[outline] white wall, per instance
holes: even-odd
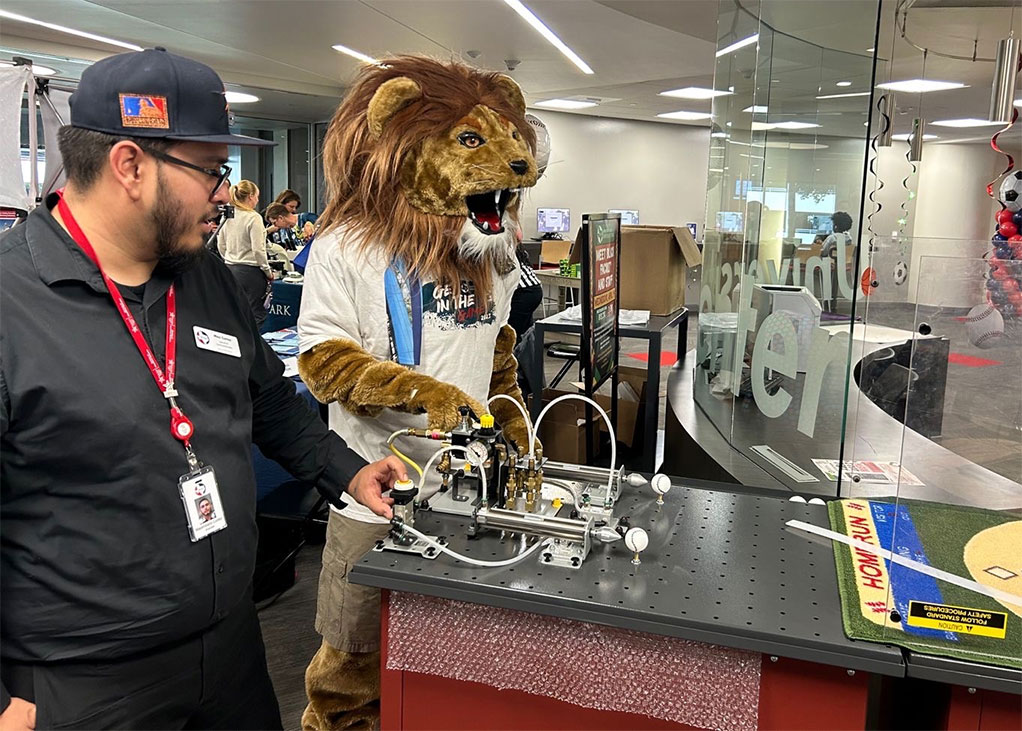
[[[580,224],[582,213],[598,213],[611,209],[638,209],[642,225],[681,225],[697,221],[701,238],[704,217],[709,146],[709,128],[692,126],[600,118],[535,109],[530,111],[547,124],[552,140],[551,161],[543,177],[525,197],[522,219],[526,237],[536,234],[536,207],[570,208],[571,213],[572,237]]]
[[[920,257],[957,257],[978,259],[991,249],[990,239],[995,227],[994,216],[1000,206],[987,196],[984,186],[1004,168],[1005,158],[984,144],[930,144],[925,146],[919,169],[918,194],[913,231],[912,262],[910,269],[910,292],[917,292],[917,303],[954,307],[970,307],[983,301],[983,281],[975,277],[973,267],[959,266],[931,259],[920,265]]]

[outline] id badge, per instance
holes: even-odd
[[[213,468],[209,465],[179,477],[179,491],[184,507],[191,541],[196,542],[226,527],[227,523]]]

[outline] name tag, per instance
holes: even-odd
[[[192,326],[196,345],[198,348],[239,358],[241,357],[241,353],[238,339],[234,336],[198,326]]]

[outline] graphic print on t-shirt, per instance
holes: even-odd
[[[424,284],[422,290],[423,314],[432,315],[438,329],[447,330],[457,328],[469,328],[481,324],[487,325],[495,322],[495,307],[491,297],[486,307],[478,306],[474,283],[463,279],[460,285],[460,291],[455,298],[450,285]]]

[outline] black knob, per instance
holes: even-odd
[[[933,331],[930,325],[924,322],[919,324],[918,331],[920,334],[925,336],[930,334]]]
[[[509,163],[509,165],[514,172],[519,175],[523,175],[528,172],[529,166],[527,160],[514,160]]]

